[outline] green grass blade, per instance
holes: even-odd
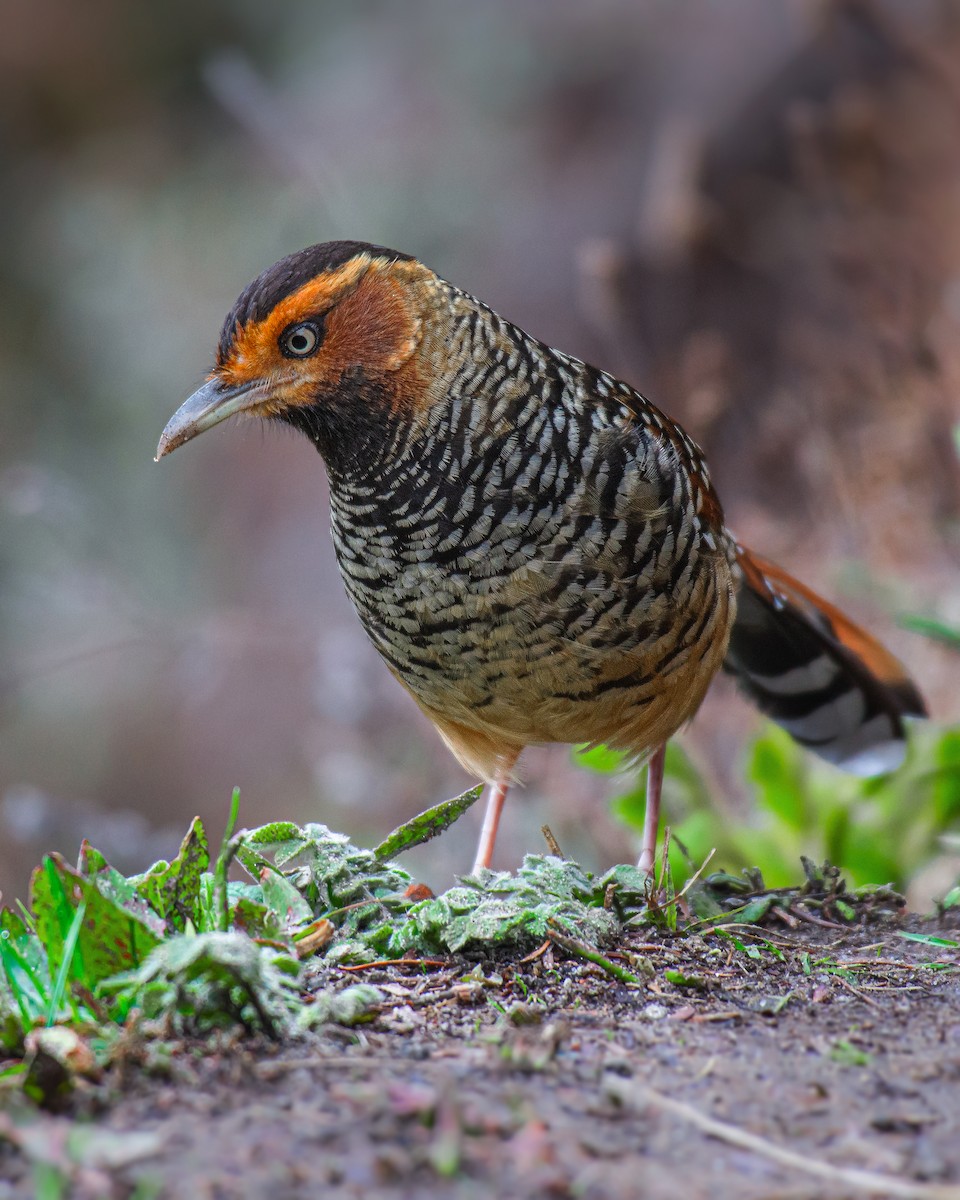
[[[46,855],[43,860],[43,866],[54,903],[54,907],[61,936],[65,940],[72,924],[74,912],[67,898],[55,863],[52,857]]]
[[[216,901],[216,911],[218,915],[218,928],[220,932],[227,932],[229,928],[229,903],[227,883],[228,870],[236,852],[236,846],[232,843],[239,816],[240,788],[235,786],[232,793],[230,810],[221,845],[214,869],[214,882]]]
[[[960,630],[938,619],[912,614],[901,617],[898,622],[902,627],[960,651]]]
[[[83,980],[86,976],[82,953],[76,946],[81,926],[76,922],[76,911],[70,902],[65,889],[62,877],[53,858],[47,855],[44,860],[44,866],[47,876],[51,894],[54,900],[57,918],[64,947],[63,961],[67,962],[68,968],[72,968],[76,959],[77,966],[75,977]],[[65,954],[67,941],[72,934],[76,954]],[[84,902],[80,907],[87,908]]]
[[[36,932],[36,924],[33,915],[23,902],[18,898],[15,902],[17,910],[27,929],[32,932]]]
[[[64,940],[63,952],[51,992],[46,1013],[46,1023],[48,1027],[56,1024],[74,962],[75,955],[78,950],[78,939],[86,912],[86,901],[82,901],[76,910]],[[74,1019],[79,1021],[79,1012],[71,995],[69,1000]],[[82,978],[82,967],[79,977]]]

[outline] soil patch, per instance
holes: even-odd
[[[620,984],[595,964],[571,961],[554,947],[533,960],[460,958],[439,966],[394,966],[352,972],[317,964],[316,985],[369,982],[381,989],[382,1003],[372,1022],[283,1045],[238,1038],[148,1046],[132,1040],[128,1055],[101,1081],[78,1092],[62,1115],[0,1113],[0,1197],[59,1196],[316,1197],[493,1197],[808,1197],[870,1195],[960,1196],[960,952],[955,946],[907,940],[904,929],[957,942],[957,931],[913,920],[902,926],[847,933],[810,927],[773,935],[739,930],[733,938],[641,935],[617,947],[643,984]],[[888,1181],[875,1187],[855,1172],[875,1172]]]

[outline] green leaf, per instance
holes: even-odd
[[[699,880],[690,887],[686,894],[686,899],[691,911],[695,917],[702,921],[709,921],[723,916],[727,911],[719,901],[714,892],[707,881]]]
[[[665,969],[664,974],[665,980],[675,986],[683,989],[703,991],[707,989],[707,982],[703,975],[688,974],[678,969]]]
[[[646,910],[649,880],[645,873],[632,864],[621,864],[613,867],[595,882],[594,890],[603,904],[608,887],[612,884],[616,886],[612,894],[612,904],[617,914],[623,922]]]
[[[830,1052],[830,1058],[841,1066],[854,1067],[869,1067],[872,1063],[872,1055],[856,1047],[846,1040],[842,1040],[835,1043]]]
[[[798,747],[787,734],[773,725],[769,725],[763,735],[756,740],[751,751],[748,767],[748,775],[755,787],[759,804],[795,830],[800,831],[809,828],[811,816],[807,802],[803,768]]]
[[[729,914],[729,920],[742,924],[759,924],[777,903],[778,898],[770,894],[753,899],[739,909]]]
[[[240,789],[235,787],[232,792],[230,807],[228,817],[213,870],[212,905],[203,904],[203,911],[210,923],[206,928],[211,928],[224,932],[228,932],[229,920],[228,872],[243,836],[233,839],[239,816],[240,798]]]
[[[250,851],[254,851],[262,857],[253,860],[248,868],[254,876],[259,874],[259,868],[267,862],[263,855],[272,855],[277,865],[281,866],[301,853],[311,845],[310,836],[292,822],[274,822],[246,834],[237,856],[247,866],[247,859],[251,858]]]
[[[48,958],[38,937],[27,929],[21,917],[5,908],[0,915],[0,1047],[14,1052],[21,1048],[24,1035],[35,1025],[42,1021],[47,1011],[51,986]]]
[[[198,907],[201,875],[209,867],[209,853],[206,835],[200,817],[195,817],[175,859],[168,863],[162,859],[143,874],[132,877],[129,881],[154,911],[167,920],[176,931],[183,932],[189,922],[198,925]]]
[[[294,929],[313,920],[313,910],[298,889],[283,875],[273,868],[265,867],[259,876],[265,905],[277,918],[282,929]]]
[[[135,885],[114,868],[108,867],[91,877],[90,881],[102,896],[114,902],[121,908],[134,915],[151,929],[159,938],[167,932],[167,922],[157,914],[140,894]]]
[[[283,837],[265,836],[263,829],[245,836],[236,854],[240,861],[258,880],[264,866],[287,866],[285,873],[311,906],[313,915],[328,915],[365,899],[374,900],[393,895],[401,895],[411,881],[411,876],[400,868],[378,861],[372,852],[355,847],[346,835],[331,831],[324,825],[311,823],[301,829],[295,826],[286,827]],[[267,860],[265,853],[274,853],[274,865]]]
[[[646,798],[645,787],[641,785],[611,800],[610,806],[613,816],[631,829],[639,832],[643,828]]]
[[[578,765],[602,774],[612,774],[621,772],[626,769],[625,764],[629,764],[629,757],[625,752],[611,749],[601,744],[578,746],[573,751],[573,761]]]
[[[379,861],[389,861],[404,851],[433,839],[449,827],[467,811],[479,798],[483,790],[482,784],[469,789],[458,796],[430,808],[394,830],[373,851],[373,856]]]
[[[80,873],[89,876],[93,875],[99,871],[106,869],[109,865],[101,852],[93,847],[85,837],[81,843],[78,861],[78,869]]]
[[[342,1026],[354,1026],[370,1019],[377,1011],[386,998],[381,990],[369,984],[356,984],[335,992],[331,990],[316,993],[311,1004],[302,1006],[297,1022],[299,1027],[311,1029],[321,1024],[332,1023]]]
[[[232,928],[245,933],[252,938],[276,938],[282,934],[283,924],[277,912],[270,909],[265,903],[256,901],[248,896],[241,896],[232,903]]]
[[[35,915],[39,939],[52,962],[61,963],[76,909],[83,903],[87,906],[79,931],[76,948],[85,985],[92,988],[99,980],[140,963],[160,941],[160,931],[155,928],[158,921],[130,884],[122,898],[103,894],[94,880],[85,877],[70,867],[59,855],[51,855],[33,874],[30,886],[31,907]]]
[[[937,947],[956,948],[960,947],[960,942],[953,940],[927,934],[899,931],[897,935],[906,940],[909,940],[923,944]]]
[[[274,1037],[293,1030],[294,1015],[299,1007],[298,983],[302,968],[292,952],[258,944],[244,934],[234,932],[210,932],[194,935],[175,935],[155,948],[139,968],[102,981],[101,993],[115,996],[121,1012],[137,1007],[149,1018],[171,1017],[192,1031],[239,1024],[250,1031],[258,1030]]]
[[[395,925],[386,943],[387,956],[399,956],[409,950],[458,951],[473,946],[502,945],[545,938],[553,920],[573,936],[594,945],[613,937],[620,925],[615,913],[602,907],[607,884],[588,875],[578,864],[549,856],[527,855],[517,875],[484,870],[466,878],[442,896],[415,903]]]
[[[936,768],[932,781],[933,803],[936,820],[939,826],[946,827],[960,815],[960,729],[943,730],[933,750]]]

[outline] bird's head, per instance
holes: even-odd
[[[309,433],[324,452],[353,432],[358,437],[421,396],[417,358],[424,336],[424,312],[434,275],[414,259],[398,252],[358,242],[333,242],[313,246],[289,256],[265,271],[244,290],[226,318],[220,336],[215,366],[205,383],[180,406],[163,431],[156,455],[157,460],[211,427],[237,414],[283,420]]]

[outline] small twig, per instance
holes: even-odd
[[[548,939],[568,952],[600,967],[608,974],[620,982],[643,986],[644,981],[632,973],[621,967],[595,949],[565,933],[558,929],[553,918],[549,920],[550,928],[547,932]]]
[[[606,1093],[621,1103],[637,1108],[651,1106],[659,1108],[693,1125],[709,1135],[778,1163],[836,1184],[902,1200],[960,1200],[960,1187],[949,1185],[930,1185],[863,1169],[833,1166],[802,1153],[785,1148],[765,1138],[703,1113],[689,1104],[676,1100],[638,1082],[611,1075],[604,1080]]]
[[[747,923],[742,923],[732,920],[714,924],[709,924],[714,918],[704,918],[691,924],[690,929],[698,932],[698,926],[704,926],[703,933],[719,932],[753,937],[764,942],[768,940],[773,944],[777,944],[774,939],[769,937],[766,931],[759,926]],[[788,943],[779,943],[780,946],[786,946]]]
[[[775,905],[770,909],[770,915],[782,921],[789,928],[794,929],[798,928],[801,922],[791,913],[779,906]]]
[[[820,927],[831,929],[842,929],[846,930],[851,927],[818,917],[802,909],[788,908],[788,912],[802,921],[816,925]]]
[[[674,898],[675,902],[682,900],[688,891],[699,878],[716,853],[716,848],[712,848],[694,874],[690,876],[679,893]]]
[[[367,970],[399,966],[434,967],[441,968],[451,966],[448,960],[403,958],[394,960],[384,959],[366,963],[344,965],[340,965],[339,969],[346,972],[359,972]]]
[[[462,982],[429,992],[411,992],[405,995],[383,1001],[376,1007],[376,1011],[382,1012],[407,1006],[417,1008],[435,1005],[451,1000],[462,1002],[477,999],[482,995],[483,984],[479,982],[466,983]]]
[[[854,996],[862,1002],[875,1009],[881,1008],[876,1002],[850,983],[840,975],[835,975],[832,976]]]
[[[716,1022],[720,1022],[743,1019],[744,1013],[739,1010],[733,1009],[704,1013],[697,1013],[691,1016],[690,1021],[694,1024]]]
[[[562,860],[565,860],[565,856],[549,826],[545,824],[541,826],[541,832],[547,844],[550,854]]]
[[[852,959],[840,961],[839,965],[845,967],[850,967],[859,966],[871,968],[876,967],[884,967],[914,970],[918,969],[918,964],[895,960],[879,958],[868,958],[866,959]]]
[[[540,958],[550,947],[552,943],[550,937],[537,949],[526,956],[518,960],[518,964],[526,964],[534,961]]]

